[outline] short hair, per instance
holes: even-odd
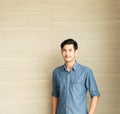
[[[63,41],[60,46],[61,48],[62,50],[63,48],[66,44],[73,44],[74,50],[77,50],[78,49],[78,45],[76,41],[73,39],[69,38],[69,39]]]

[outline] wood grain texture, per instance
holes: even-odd
[[[60,49],[59,44],[65,39],[70,38],[74,38],[78,42],[79,46],[79,52],[76,60],[83,64],[92,68],[101,94],[98,107],[97,106],[96,114],[120,114],[120,98],[119,100],[120,92],[120,26],[120,0],[101,0],[103,1],[89,0],[85,1],[81,0],[0,0],[0,114],[50,114],[51,110],[51,82],[52,72],[54,68],[64,63],[60,54]],[[90,99],[87,95],[88,105],[89,107]]]

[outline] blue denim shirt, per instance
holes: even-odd
[[[65,65],[63,65],[55,69],[53,73],[52,83],[53,85],[52,96],[58,97],[59,100],[58,101],[57,111],[56,114],[88,114],[86,103],[86,94],[88,90],[92,99],[93,96],[100,96],[93,73],[91,69],[76,62],[73,67],[71,71],[69,73],[67,70]]]

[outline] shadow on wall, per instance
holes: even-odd
[[[49,96],[49,98],[48,96],[49,101],[48,105],[47,110],[49,106],[50,108],[51,106],[51,101],[52,87],[52,74],[54,69],[59,66],[63,64],[63,62],[60,52],[56,49],[52,54],[51,52],[51,56],[49,53],[46,59],[44,60],[46,60],[47,68],[45,68],[46,71],[44,72],[48,72],[46,74],[48,78],[47,77],[48,81],[46,82],[48,82],[46,92]],[[48,109],[51,111],[51,108]]]

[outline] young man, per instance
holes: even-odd
[[[76,61],[76,57],[78,49],[78,46],[76,41],[72,39],[67,39],[61,43],[61,54],[65,62],[65,64],[61,66],[56,68],[53,73],[52,84],[53,84],[52,97],[52,114],[94,114],[98,101],[99,96],[100,96],[94,76],[91,69],[88,67],[84,66],[80,64]],[[87,91],[89,91],[91,98],[91,103],[89,109],[90,110],[87,110],[86,101],[86,95]]]

